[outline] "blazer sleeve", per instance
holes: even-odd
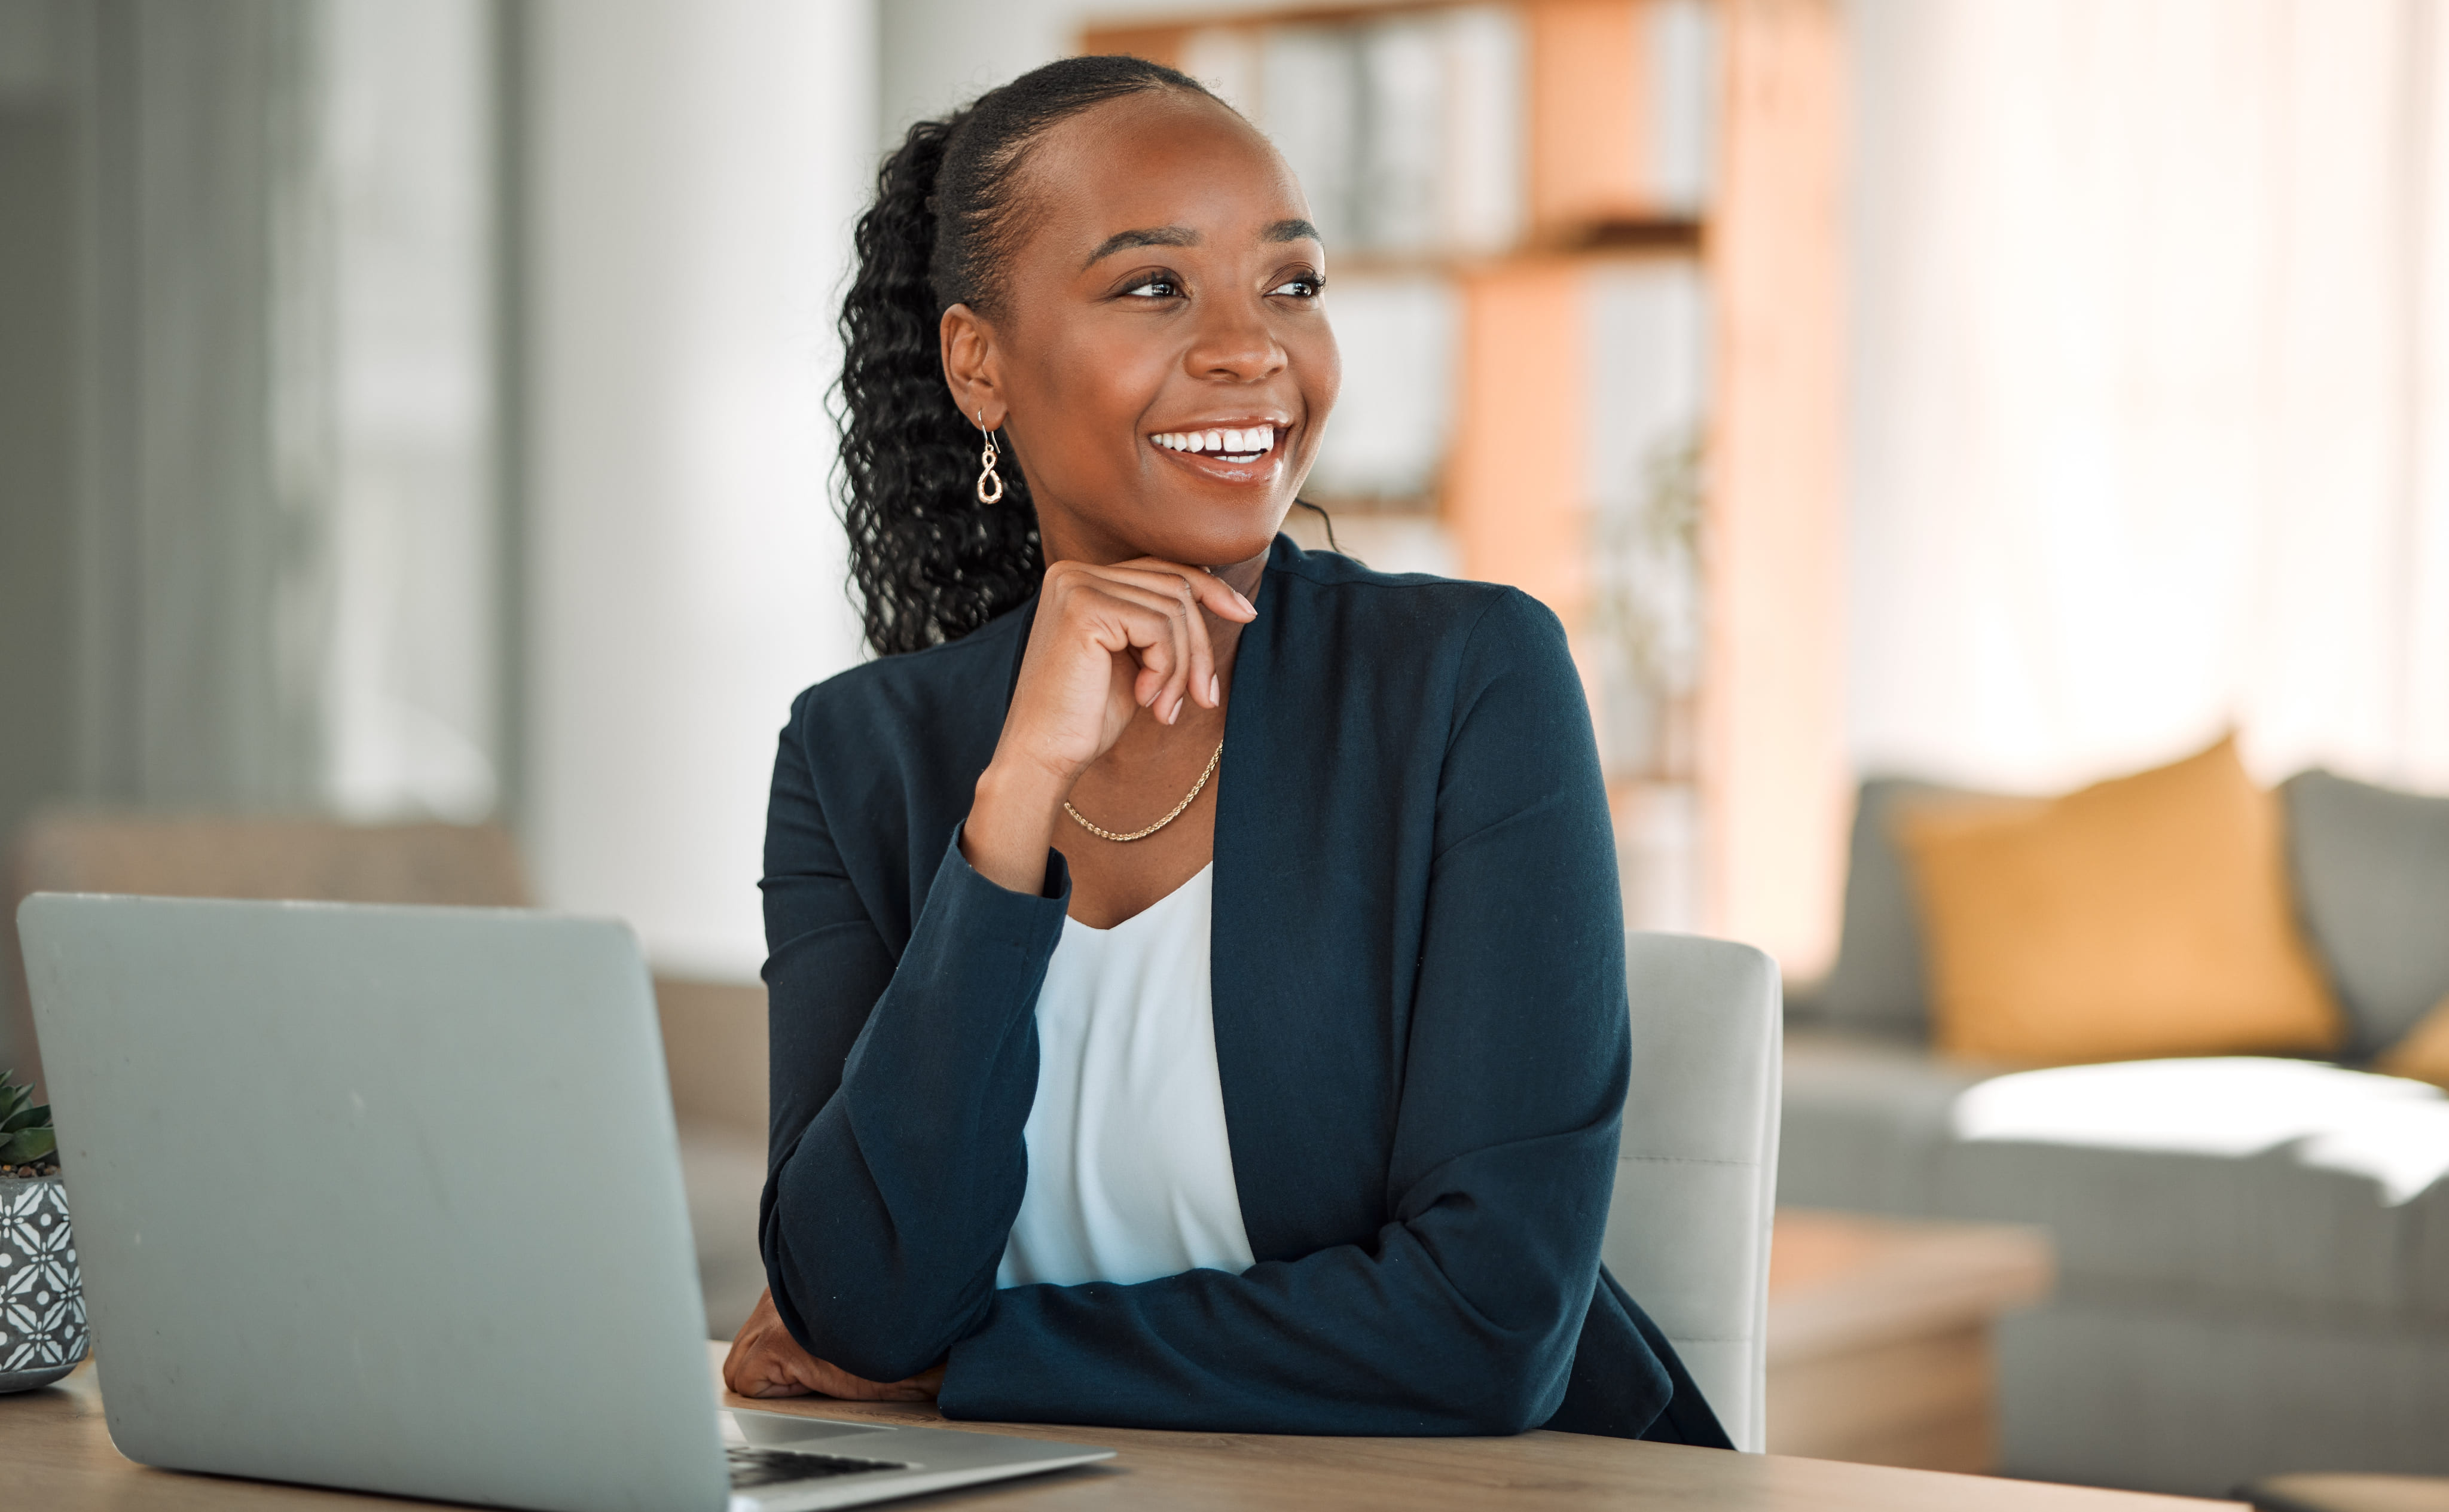
[[[1204,1269],[1138,1285],[1029,1286],[995,1292],[977,1327],[954,1346],[939,1403],[948,1416],[1200,1429],[1372,1435],[1514,1433],[1547,1422],[1563,1401],[1580,1330],[1592,1302],[1629,1063],[1622,917],[1610,821],[1582,688],[1552,614],[1511,592],[1485,611],[1464,648],[1437,801],[1436,850],[1389,1174],[1390,1218],[1371,1239],[1231,1274]]]
[[[808,766],[808,699],[804,694],[781,744],[769,809],[764,888],[772,1101],[769,1175],[761,1204],[760,1243],[778,1312],[793,1336],[813,1353],[864,1378],[897,1381],[930,1367],[985,1316],[1007,1235],[1026,1190],[1025,1126],[1037,1082],[1034,1002],[1068,909],[1068,874],[1054,852],[1039,896],[1010,891],[983,877],[961,855],[955,831],[897,966],[845,868]]]

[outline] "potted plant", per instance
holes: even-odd
[[[32,1104],[31,1090],[0,1072],[0,1394],[41,1387],[67,1375],[88,1352],[88,1338],[80,1277],[48,1106]]]

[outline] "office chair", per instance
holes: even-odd
[[[1633,933],[1628,937],[1628,970],[1632,1029],[1631,1075],[1603,1259],[1613,1274],[1667,1334],[1738,1449],[1760,1453],[1764,1444],[1765,1312],[1779,1128],[1783,989],[1775,962],[1751,947],[1688,935]]]

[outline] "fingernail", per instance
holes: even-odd
[[[1255,615],[1255,607],[1248,599],[1237,590],[1235,594],[1236,600],[1244,611]]]
[[[1166,722],[1169,725],[1176,723],[1181,714],[1185,700],[1178,698],[1170,706],[1166,718]]]
[[[1208,682],[1208,695],[1211,704],[1221,704],[1221,679],[1212,673]]]

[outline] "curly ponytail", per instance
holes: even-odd
[[[858,262],[839,322],[846,353],[840,379],[842,511],[867,641],[878,655],[904,653],[957,639],[1034,593],[1045,565],[1026,481],[1008,466],[1003,500],[984,507],[974,496],[981,439],[974,423],[955,409],[939,361],[938,328],[942,311],[958,302],[992,315],[1000,302],[1002,262],[1026,230],[1016,196],[1018,162],[1038,137],[1064,119],[1112,98],[1157,89],[1208,92],[1178,71],[1130,57],[1096,56],[1058,60],[998,87],[946,119],[917,122],[880,168],[876,201],[858,222],[854,239]]]

